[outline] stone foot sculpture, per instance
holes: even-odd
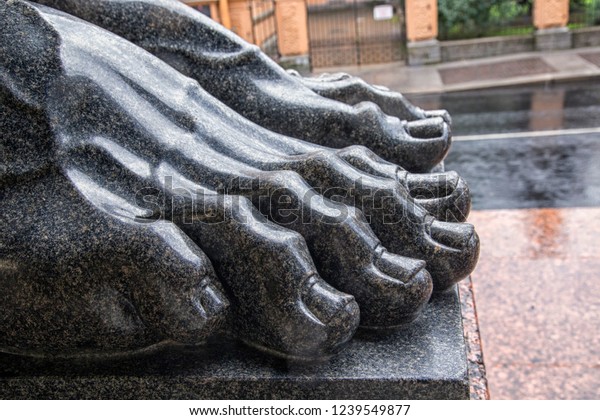
[[[165,340],[196,344],[215,332],[228,313],[227,326],[239,337],[253,345],[287,357],[318,358],[334,353],[352,336],[358,324],[376,328],[393,327],[413,320],[427,303],[433,287],[442,291],[473,271],[478,255],[478,239],[471,225],[436,221],[411,196],[406,186],[397,179],[398,169],[363,149],[334,150],[311,146],[312,150],[289,150],[310,145],[272,133],[244,119],[165,63],[115,35],[55,10],[17,0],[1,4],[0,56],[2,135],[2,207],[10,215],[0,227],[3,259],[0,275],[4,289],[0,349],[24,353],[56,354],[134,349]],[[374,170],[386,172],[387,176],[373,175]]]
[[[373,136],[380,136],[388,120],[372,104],[379,106],[387,115],[414,122],[397,129],[396,135],[404,136],[406,129],[414,136],[405,152],[412,159],[435,159],[417,170],[429,170],[444,157],[425,149],[431,146],[430,138],[440,138],[449,146],[450,117],[446,111],[425,111],[411,104],[402,95],[380,87],[370,86],[363,81],[344,74],[328,75],[317,78],[290,77],[260,51],[218,26],[211,20],[174,0],[147,0],[139,1],[107,0],[42,0],[39,2],[62,10],[108,29],[146,49],[200,82],[204,88],[250,119],[277,132],[335,147],[341,147],[345,144],[365,144],[387,156],[393,147],[383,146],[385,150],[379,150]],[[413,174],[380,158],[368,149],[350,145],[338,154],[360,169],[373,175],[396,179],[424,208],[439,220],[464,222],[470,210],[470,197],[467,185],[455,172],[428,174]],[[265,147],[293,154],[319,153],[322,149],[295,139],[270,135]],[[375,127],[360,118],[360,106],[377,114],[381,124]],[[339,132],[352,133],[341,143],[337,140],[340,136]],[[310,93],[298,81],[321,96]],[[427,139],[417,148],[418,138]],[[355,109],[344,105],[339,102],[350,105],[360,105]],[[400,124],[396,119],[390,124]],[[228,98],[235,92],[235,98]]]
[[[299,81],[316,93],[323,97],[340,101],[349,105],[355,105],[366,101],[374,103],[379,106],[384,113],[408,121],[415,121],[440,117],[450,126],[452,121],[448,111],[441,110],[426,111],[410,103],[402,94],[392,91],[386,87],[382,86],[370,85],[363,80],[345,73],[323,74],[316,77],[303,77],[295,70],[288,70],[288,74],[297,77]]]
[[[318,83],[288,74],[255,46],[247,43],[207,17],[175,0],[42,0],[38,2],[64,11],[98,25],[135,43],[199,82],[203,88],[239,113],[263,127],[282,134],[335,148],[341,148],[353,145],[364,145],[380,156],[412,172],[428,172],[441,162],[450,147],[450,118],[445,111],[426,112],[412,105],[399,94],[391,93],[345,76],[328,77]]]

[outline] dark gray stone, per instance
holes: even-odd
[[[64,11],[100,26],[136,44],[168,63],[183,74],[195,79],[205,90],[248,119],[272,131],[330,147],[340,148],[355,145],[364,145],[383,158],[412,172],[428,172],[444,158],[449,149],[451,141],[449,124],[434,117],[428,124],[421,121],[418,128],[413,128],[411,121],[426,119],[426,112],[411,105],[398,93],[385,92],[364,83],[332,85],[336,98],[352,98],[350,102],[327,100],[287,73],[255,46],[251,45],[208,18],[175,0],[148,0],[134,1],[112,0],[39,0],[39,2]],[[384,109],[385,114],[377,107],[389,100],[390,95],[395,99],[395,106]],[[439,62],[439,44],[435,44],[438,58]],[[428,130],[422,130],[425,124],[429,125]]]
[[[528,52],[535,50],[534,39],[533,35],[518,35],[514,36],[507,36],[489,37],[451,41],[442,41],[440,44],[442,57],[442,61],[455,61],[479,58]]]
[[[414,122],[408,127],[412,134],[420,138],[434,138],[437,133],[445,129],[444,124],[451,127],[452,121],[447,111],[441,110],[425,111],[412,104],[401,94],[382,86],[369,85],[361,79],[346,73],[324,73],[316,77],[301,78],[299,73],[289,70],[290,75],[298,77],[300,82],[322,97],[353,105],[368,101],[377,104],[386,115],[404,114],[399,116]]]
[[[407,44],[408,54],[408,61],[409,65],[422,65],[438,63],[442,60],[440,43],[437,39],[410,42]]]
[[[412,141],[397,148],[406,158],[395,158],[406,161],[415,158],[423,161],[408,163],[409,167],[437,171],[431,160],[442,156],[440,146],[442,142],[449,146],[451,118],[445,110],[425,111],[413,105],[400,94],[380,86],[372,86],[357,78],[344,74],[324,75],[317,78],[288,77],[301,75],[291,69],[287,75],[282,74],[281,69],[267,57],[239,39],[227,33],[201,14],[192,12],[175,0],[147,0],[132,2],[116,0],[40,0],[39,2],[61,9],[115,32],[144,48],[178,68],[188,62],[190,68],[183,69],[184,74],[194,77],[208,91],[248,118],[275,131],[336,147],[336,134],[331,131],[333,127],[352,137],[358,136],[375,150],[379,149],[373,131],[364,136],[354,131],[363,129],[361,120],[355,114],[355,121],[350,120],[352,112],[341,104],[356,105],[365,102],[379,106],[385,114],[410,121],[402,131],[412,136]],[[407,188],[423,191],[436,191],[433,195],[445,197],[445,200],[423,200],[419,203],[437,217],[444,220],[463,221],[468,212],[469,193],[465,183],[454,173],[435,175],[429,179],[425,175],[419,176],[403,171],[397,178],[406,180]],[[204,55],[211,53],[216,38],[220,42],[235,43],[240,55],[249,55],[252,66],[247,66],[246,60],[236,64],[235,71],[245,70],[243,77],[233,77],[234,68],[227,64],[220,65],[217,54],[210,58],[215,62],[206,68]],[[317,135],[321,140],[316,141],[306,130],[304,119],[323,123],[333,115],[336,119]],[[373,163],[361,164],[361,169],[378,176],[382,174],[389,175],[398,170],[396,166],[374,168]],[[307,148],[285,142],[284,147],[270,143],[269,147],[279,147],[289,153],[307,152]],[[249,91],[256,81],[273,84],[268,90]],[[384,128],[382,122],[390,118],[379,115],[378,125],[366,124],[375,131]],[[358,164],[356,148],[351,152],[342,152]],[[258,99],[258,109],[250,110],[247,103]],[[186,37],[188,29],[199,32],[195,37]],[[232,91],[245,93],[228,100]],[[285,118],[276,113],[280,110],[287,112]],[[390,156],[390,149],[382,151],[384,156]],[[270,105],[273,100],[279,101],[276,107]],[[445,179],[444,193],[439,189]],[[290,118],[296,119],[294,124],[288,124]],[[207,73],[218,67],[218,73]],[[302,108],[303,115],[299,114],[298,106]],[[192,66],[191,60],[201,66]],[[307,87],[318,96],[306,91]],[[447,199],[450,194],[456,199]],[[170,40],[165,44],[163,37]],[[308,112],[316,114],[307,117]],[[249,75],[253,80],[245,80]]]
[[[600,27],[596,26],[590,27],[580,28],[572,30],[572,34],[573,48],[578,48],[597,47],[600,43]]]
[[[278,59],[279,65],[285,69],[290,70],[295,70],[300,74],[307,75],[311,73],[310,56],[308,55],[300,55],[296,56],[283,56]]]
[[[351,341],[343,353],[333,357],[328,363],[317,365],[297,365],[274,359],[223,338],[214,340],[214,345],[199,349],[159,349],[152,353],[130,358],[95,361],[72,360],[47,362],[0,354],[0,398],[143,399],[431,399],[469,399],[469,388],[465,351],[458,297],[454,287],[450,292],[435,296],[421,318],[409,326],[386,337],[358,337]]]
[[[547,51],[567,49],[572,48],[572,34],[568,27],[560,27],[556,28],[540,29],[535,31],[535,42],[536,50],[541,51]]]
[[[329,105],[343,109],[349,105],[322,96],[340,96],[346,89],[328,89],[347,78],[316,81],[314,90],[305,87],[310,81],[289,75],[247,44],[174,1],[62,1],[55,4],[105,22],[121,22],[129,36],[156,53],[157,57],[116,35],[58,10],[19,0],[0,2],[0,118],[2,207],[0,285],[0,349],[10,353],[59,357],[66,355],[104,355],[135,350],[166,341],[196,344],[211,338],[220,328],[262,350],[293,359],[318,359],[336,353],[351,339],[358,325],[373,329],[396,328],[420,316],[433,290],[444,291],[469,274],[476,264],[480,245],[473,226],[463,223],[471,203],[465,183],[455,174],[412,174],[363,147],[333,149],[283,136],[245,119],[157,56],[166,57],[172,65],[187,56],[196,60],[195,75],[224,94],[234,93],[238,76],[260,96],[258,109],[280,125],[303,127],[320,119]],[[449,114],[442,112],[425,113],[387,90],[353,81],[346,87],[362,86],[385,106],[402,103],[404,112],[423,115],[405,128],[420,139],[394,145],[399,154],[422,166],[437,161],[439,143],[449,144]],[[400,122],[371,103],[348,115],[355,129],[376,133],[389,121]],[[284,121],[270,106],[288,107],[286,91],[289,80],[299,86],[296,112]],[[202,39],[199,49],[183,52],[186,39]],[[251,90],[235,100],[237,106],[253,99]],[[358,119],[365,109],[376,113],[376,119]],[[345,118],[334,112],[334,122]]]

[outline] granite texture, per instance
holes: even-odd
[[[47,362],[8,355],[0,355],[0,398],[63,399],[253,399],[469,399],[469,386],[459,303],[455,287],[449,292],[435,296],[421,318],[409,326],[388,336],[377,338],[360,336],[351,341],[344,352],[322,365],[299,365],[268,357],[225,338],[215,339],[215,345],[200,349],[158,349],[153,353],[131,358],[96,361],[72,360]]]
[[[470,276],[468,279],[458,284],[461,306],[464,333],[467,350],[467,358],[470,388],[470,398],[473,400],[486,400],[490,398],[488,389],[486,369],[483,356],[478,318],[473,287],[473,283]]]
[[[472,276],[476,295],[477,309],[491,399],[589,399],[598,400],[600,395],[600,245],[597,240],[600,230],[600,207],[505,209],[475,211],[472,219],[482,237],[482,259]],[[598,185],[589,177],[590,187]],[[552,166],[548,165],[547,173],[551,174]],[[596,166],[592,165],[589,169],[597,172]],[[578,147],[585,148],[586,144],[582,143]]]
[[[535,46],[537,51],[549,51],[572,48],[573,44],[572,33],[568,27],[561,27],[557,28],[539,29],[535,31]]]
[[[443,159],[449,149],[451,140],[449,123],[408,103],[401,94],[392,92],[380,87],[370,86],[358,79],[340,81],[328,80],[317,84],[290,75],[255,46],[246,42],[205,16],[174,0],[40,0],[39,2],[62,10],[98,25],[127,39],[154,54],[184,74],[198,81],[204,89],[242,115],[260,125],[278,133],[332,147],[340,148],[353,145],[364,145],[382,157],[413,172],[427,172]],[[324,100],[326,96],[337,100]]]
[[[442,56],[441,43],[436,39],[410,42],[407,44],[408,54],[408,61],[409,65],[418,66],[422,65],[438,63],[442,61]]]
[[[0,349],[9,353],[51,356],[105,354],[132,351],[166,340],[190,345],[204,342],[222,330],[262,350],[291,359],[322,359],[341,350],[360,325],[372,329],[396,328],[415,320],[424,309],[433,291],[446,291],[475,268],[480,243],[472,225],[463,223],[470,206],[467,185],[454,173],[412,175],[363,147],[332,149],[287,137],[249,121],[158,57],[121,37],[61,11],[20,0],[0,2],[1,142],[0,203],[5,216],[0,225],[1,252]],[[243,74],[273,100],[271,85],[282,81],[247,68],[244,60],[263,56],[213,23],[208,23],[171,1],[59,1],[54,5],[103,18],[128,16],[142,38],[148,35],[155,45],[177,45],[183,38],[180,24],[204,37],[204,47],[202,65],[224,91],[235,91],[229,80]],[[432,131],[448,129],[449,117],[441,112],[439,117],[415,122],[411,127],[430,139]],[[310,92],[317,103],[301,102],[309,114],[326,116],[318,103],[341,103]],[[421,160],[438,152],[401,146],[404,152]],[[307,121],[290,114],[284,125],[301,126]],[[380,118],[368,126],[374,134],[385,125]],[[272,120],[283,118],[273,110]]]

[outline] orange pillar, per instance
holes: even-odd
[[[560,27],[564,27],[568,24],[569,16],[569,0],[535,0],[534,5],[534,10],[533,14],[534,24],[537,29],[544,29]]]
[[[253,24],[249,0],[229,0],[230,29],[245,40],[254,44],[253,29]]]
[[[275,9],[278,32],[278,43],[279,51],[282,56],[291,56],[304,55],[308,54],[309,49],[307,11],[305,0],[276,0],[276,5]]]
[[[438,34],[438,15],[437,0],[406,0],[406,24],[407,38],[409,42],[422,41],[427,40],[436,39]]]
[[[437,0],[406,0],[405,10],[406,20],[406,26],[408,45],[408,62],[412,65],[416,65],[434,63],[441,61],[441,53],[439,41],[437,40],[438,30],[438,15]]]
[[[210,10],[211,19],[215,20],[216,22],[221,23],[221,19],[218,6],[218,3],[212,2],[209,4]]]
[[[278,48],[280,56],[280,64],[285,67],[295,68],[299,70],[307,70],[309,66],[309,48],[308,25],[307,8],[305,0],[276,0],[275,7],[275,13],[277,25]]]
[[[535,39],[536,43],[536,49],[542,51],[572,48],[572,36],[567,26],[569,19],[569,0],[535,0],[534,5],[533,18],[536,29]]]
[[[229,8],[229,4],[228,0],[218,0],[219,9],[219,13],[221,24],[227,28],[227,29],[231,29],[231,22]]]
[[[221,0],[180,0],[185,4],[191,7],[201,6],[204,5],[208,5],[210,9],[210,17],[214,20],[219,23],[223,23],[221,16],[224,16],[221,12],[222,2]],[[228,12],[228,5],[227,8],[227,19],[229,15]],[[227,2],[227,0],[224,1]]]

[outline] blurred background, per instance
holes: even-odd
[[[186,2],[254,44],[283,66],[308,75],[324,72],[346,72],[405,94],[414,103],[426,109],[446,108],[453,117],[454,145],[446,160],[446,169],[459,172],[470,184],[474,206],[469,221],[475,225],[482,242],[480,262],[474,274],[460,286],[473,399],[600,399],[600,160],[600,0],[203,0]]]
[[[395,62],[418,64],[451,61],[530,51],[542,48],[565,47],[568,39],[569,47],[576,48],[599,45],[600,35],[600,0],[329,0],[184,0],[182,1],[232,30],[246,40],[259,46],[274,59],[286,64],[301,67],[304,71],[326,67],[361,65]],[[536,37],[536,30],[549,30],[545,35],[561,33],[567,30],[569,35],[561,40]],[[437,47],[423,55],[423,40]]]

